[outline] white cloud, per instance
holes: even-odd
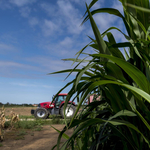
[[[59,25],[56,23],[50,20],[45,19],[44,21],[44,25],[42,27],[43,32],[45,36],[49,36],[55,34],[53,33],[57,34],[55,32],[59,30]]]
[[[0,76],[3,77],[18,78],[41,78],[40,74],[41,76],[44,73],[45,74],[42,68],[31,65],[27,65],[22,63],[18,63],[13,61],[0,61]],[[37,74],[38,72],[38,76]]]
[[[10,84],[12,85],[24,87],[33,87],[40,88],[38,87],[43,88],[55,88],[53,87],[55,86],[44,85],[46,84],[41,84],[33,83],[33,84],[25,82],[11,82]],[[54,87],[56,88],[58,88],[58,87]]]
[[[80,26],[82,19],[81,21],[82,16],[77,8],[76,8],[68,1],[58,0],[57,2],[59,9],[59,14],[63,19],[63,21],[65,24],[69,33],[74,34],[80,34],[84,27],[85,26]]]
[[[29,87],[36,87],[36,85],[35,84],[25,83],[21,82],[23,83],[13,82],[9,84],[20,86]]]
[[[60,59],[55,57],[56,58],[51,57],[41,56],[35,56],[37,57],[26,58],[26,61],[34,63],[40,67],[38,68],[42,68],[42,70],[46,73],[52,72],[54,71],[58,71],[70,68],[71,67],[71,63],[66,62],[61,60]]]
[[[13,52],[17,52],[17,48],[13,47],[15,46],[4,44],[5,43],[0,43],[0,54],[5,54]]]
[[[48,52],[48,55],[56,57],[60,59],[62,59],[70,57],[72,57],[70,58],[74,57],[77,52],[78,51],[84,47],[87,43],[85,41],[79,42],[80,39],[77,37],[78,38],[72,37],[64,37],[64,39],[56,42],[55,43],[55,39],[53,43],[53,40],[48,42],[48,41],[46,42],[42,41],[42,44],[39,46]]]
[[[11,3],[19,7],[26,6],[24,5],[30,4],[36,2],[36,0],[9,0],[10,2]]]
[[[122,3],[117,0],[114,0],[113,3],[112,8],[114,8],[118,10],[123,14],[123,8]]]
[[[81,0],[83,1],[79,0],[71,0],[71,1],[76,3],[81,6],[85,6],[84,7],[86,10],[86,6],[85,4],[86,2],[88,6],[90,4],[92,0]],[[102,7],[104,3],[104,0],[100,0],[96,2],[92,7],[92,9],[94,9]]]
[[[100,31],[100,33],[102,33],[110,27],[112,27],[113,26],[118,28],[124,32],[124,25],[122,19],[120,17],[106,13],[98,13],[100,14],[95,14],[93,17]],[[117,42],[122,42],[127,40],[124,37],[119,31],[115,30],[111,30],[111,31],[113,34]],[[108,7],[110,7],[118,9],[123,15],[123,8],[121,2],[120,2],[116,0],[114,0],[113,3],[113,5]],[[88,28],[86,32],[88,36],[94,37],[94,35],[91,27]],[[100,3],[95,7],[106,7],[102,5],[104,4],[102,0],[102,3]],[[96,8],[94,7],[93,7],[94,9]],[[105,39],[107,39],[106,37]]]
[[[33,17],[29,19],[29,24],[32,26],[38,25],[39,24],[39,20],[35,17]]]
[[[102,8],[104,5],[104,0],[99,0],[101,1],[97,1],[92,7],[92,10],[99,9],[97,8]],[[90,2],[91,2],[91,1],[90,0]]]
[[[114,37],[117,43],[118,42],[126,42],[127,41],[123,34],[116,30],[113,30],[111,31],[114,36]]]
[[[3,68],[7,69],[10,68],[14,67],[15,68],[27,69],[31,70],[29,69],[34,70],[38,70],[38,67],[28,65],[24,64],[11,61],[0,61],[0,67]]]
[[[41,5],[40,3],[41,8],[50,16],[55,16],[57,13],[57,9],[55,5],[47,3],[42,3]]]
[[[110,27],[116,27],[124,32],[124,27],[122,19],[112,15],[108,14],[98,14],[100,15],[96,15],[95,14],[94,19],[98,27],[101,34],[105,31]],[[110,30],[110,33],[111,31],[114,36],[116,41],[117,42],[121,42],[126,41],[126,40],[122,33],[121,33],[117,30],[113,29],[115,30]],[[95,38],[94,35],[93,31],[92,31],[90,26],[90,31],[88,28],[87,34],[92,37]],[[105,35],[105,40],[107,40],[106,36]]]
[[[28,17],[31,11],[31,9],[30,8],[26,6],[27,7],[21,7],[20,11],[21,15],[21,16],[26,17]]]
[[[26,71],[28,71],[30,75],[31,72],[38,72],[36,71],[41,72],[44,70],[41,68],[37,67],[33,65],[29,65],[25,64],[12,61],[0,61],[0,73],[3,74],[3,70],[5,72],[6,71],[7,73],[7,71],[11,73],[12,71],[12,73],[15,72],[19,73],[20,71],[20,73],[23,72],[21,73],[26,72],[28,74]]]
[[[109,14],[105,14],[101,13],[102,14],[98,14],[94,15],[94,19],[97,25],[98,26],[101,33],[108,29],[110,27],[115,23],[116,23],[117,19],[115,16]]]
[[[50,57],[44,56],[37,56],[35,57],[26,58],[22,59],[24,62],[25,63],[20,63],[12,61],[0,61],[0,77],[15,78],[31,78],[29,79],[35,78],[33,79],[40,78],[45,78],[47,75],[47,73],[71,68],[71,63],[73,62],[67,63],[69,62],[65,62],[57,58]]]
[[[90,4],[92,0],[81,0],[83,1],[79,0],[71,0],[69,1],[74,2],[78,4],[79,5],[83,6],[84,5],[85,7],[85,2],[89,5]]]
[[[41,22],[41,26],[43,33],[44,36],[58,37],[60,35],[64,35],[68,34],[75,35],[79,35],[84,29],[84,25],[82,26],[80,26],[82,21],[82,18],[81,20],[83,14],[81,14],[81,10],[75,5],[70,1],[62,0],[57,0],[55,5],[52,3],[46,3],[44,2],[40,4],[41,8],[46,12],[46,14],[45,18],[43,18],[41,19],[45,21],[42,24]],[[51,19],[47,18],[48,15],[50,18]],[[56,32],[58,33],[55,33]]]
[[[11,8],[10,4],[5,1],[7,0],[0,0],[0,8],[3,9],[10,9]]]
[[[72,38],[68,37],[67,37],[62,41],[60,43],[61,45],[67,47],[69,46],[70,48],[73,43]]]

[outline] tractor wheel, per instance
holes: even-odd
[[[65,111],[66,118],[70,118],[73,117],[74,114],[76,110],[75,106],[68,104]],[[64,106],[62,106],[60,111],[60,115],[64,118]]]
[[[37,108],[34,113],[34,116],[38,119],[46,119],[47,118],[49,114],[47,110],[44,108]]]

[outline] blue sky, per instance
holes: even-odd
[[[39,103],[45,101],[51,101],[52,96],[58,92],[64,85],[74,77],[74,74],[68,79],[64,81],[66,74],[48,75],[46,74],[56,71],[71,68],[71,62],[65,62],[60,59],[67,58],[74,58],[76,53],[86,45],[89,41],[87,35],[94,37],[89,22],[88,22],[81,26],[82,17],[86,9],[85,5],[85,0],[0,0],[0,102],[5,103],[16,103],[20,104],[25,103]],[[122,30],[123,30],[123,22],[112,15],[104,14],[93,16],[101,32],[105,31],[109,26],[115,26]],[[119,9],[122,13],[122,8],[120,2],[117,0],[99,0],[93,7],[93,9],[101,7],[113,7]],[[117,31],[113,31],[114,35],[116,35],[116,40],[121,41],[125,39]],[[62,92],[69,92],[69,87]],[[88,53],[93,50],[87,49]],[[91,0],[86,1],[89,4]]]

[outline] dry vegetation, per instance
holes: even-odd
[[[4,138],[4,135],[3,130],[5,122],[5,110],[3,106],[0,112],[0,140],[1,142]]]
[[[14,123],[18,122],[19,120],[19,115],[18,114],[14,112],[13,108],[12,111],[11,111],[9,116],[10,120],[10,128],[12,129],[14,127]]]
[[[3,106],[0,111],[0,141],[3,141],[4,139],[4,131],[6,119],[5,116],[5,111],[6,111],[4,107],[5,106]],[[10,122],[10,126],[9,126],[11,130],[14,126],[14,122],[15,123],[19,121],[19,115],[16,113],[15,113],[13,109],[12,109],[9,115]]]

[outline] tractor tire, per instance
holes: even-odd
[[[37,108],[34,113],[35,118],[40,119],[46,119],[47,118],[49,114],[47,110],[44,108]]]
[[[70,106],[70,104],[68,104],[65,111],[66,118],[70,118],[73,117],[73,115],[75,114],[76,109],[75,106],[73,105]],[[62,116],[62,118],[64,118],[64,106],[61,107],[60,114]],[[69,108],[70,107],[70,108]],[[68,110],[69,109],[69,110]]]

